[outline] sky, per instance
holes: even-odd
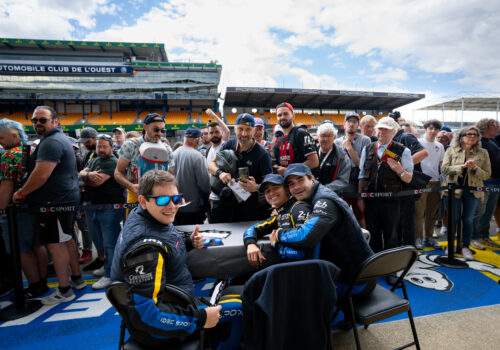
[[[460,97],[499,97],[500,65],[500,0],[457,0],[453,1],[431,0],[335,0],[326,1],[262,0],[245,1],[233,0],[154,1],[150,0],[0,0],[0,37],[13,38],[143,42],[164,43],[169,60],[176,62],[209,62],[215,60],[222,65],[221,90],[228,86],[363,90],[369,91],[424,93],[425,99],[400,109],[407,118],[421,120],[423,116],[442,118],[442,112],[416,111],[421,107]],[[456,112],[450,112],[446,118],[457,119]]]

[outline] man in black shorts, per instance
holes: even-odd
[[[312,169],[316,169],[319,165],[319,161],[314,139],[312,137],[309,133],[302,128],[294,124],[294,120],[295,116],[293,108],[288,102],[282,102],[276,108],[276,113],[279,124],[282,127],[284,134],[279,144],[280,165],[275,167],[276,172],[283,176],[285,170],[290,164],[297,163],[302,163]]]
[[[36,133],[41,136],[41,141],[31,156],[28,162],[28,177],[26,182],[13,196],[13,202],[20,203],[24,201],[32,208],[36,209],[46,207],[59,207],[64,206],[63,210],[47,210],[34,215],[41,242],[46,244],[51,255],[59,282],[59,288],[52,294],[42,299],[43,304],[51,305],[73,300],[75,296],[72,287],[76,289],[84,289],[86,285],[81,277],[78,252],[75,241],[72,236],[75,212],[74,207],[79,204],[80,194],[76,169],[76,158],[71,144],[60,128],[57,114],[53,108],[46,106],[40,106],[35,109],[32,120]],[[71,281],[68,271],[71,266]]]

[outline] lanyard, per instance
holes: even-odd
[[[332,145],[332,148],[330,150],[325,156],[322,161],[320,165],[320,169],[322,169],[323,166],[327,159],[331,153],[333,149],[334,145]]]

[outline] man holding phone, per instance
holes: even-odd
[[[242,168],[238,181],[239,186],[240,186],[252,195],[246,200],[239,203],[234,197],[226,198],[219,198],[212,201],[211,220],[212,223],[246,221],[264,219],[266,216],[266,206],[260,206],[258,199],[258,191],[259,185],[263,180],[266,175],[272,172],[272,162],[269,153],[259,144],[253,139],[255,124],[254,116],[244,113],[238,116],[235,123],[235,128],[236,138],[233,138],[224,143],[220,150],[233,150],[238,158],[239,168]],[[211,174],[218,177],[224,184],[233,183],[237,179],[233,179],[230,174],[219,169],[214,158],[208,165],[208,169]]]

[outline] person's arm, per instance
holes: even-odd
[[[35,166],[33,171],[22,188],[15,192],[13,196],[13,201],[17,203],[22,202],[26,196],[30,194],[35,191],[41,187],[46,183],[53,171],[57,165],[57,162],[43,161],[38,161]]]
[[[479,162],[479,160],[474,162],[474,166],[470,171],[481,180],[486,180],[490,178],[491,176],[491,164],[488,152],[485,149]]]
[[[266,259],[257,245],[258,239],[263,237],[268,234],[272,233],[273,230],[277,228],[277,221],[279,217],[275,216],[262,223],[259,223],[251,226],[245,231],[244,236],[244,243],[247,254],[247,258],[249,262],[252,266],[257,267],[261,263],[263,263]]]
[[[230,136],[230,130],[220,117],[210,109],[207,109],[206,112],[208,114],[216,120],[220,127],[222,132],[222,139],[224,142],[228,140]]]
[[[463,163],[457,164],[452,164],[453,155],[452,153],[456,150],[450,147],[446,151],[444,157],[443,164],[442,162],[441,172],[449,176],[461,174],[462,170]]]
[[[352,145],[352,141],[354,137],[354,136],[347,135],[346,134],[345,139],[342,143],[343,148],[346,150],[351,160],[356,167],[359,167],[360,159],[359,155],[356,152],[353,146]]]
[[[422,150],[417,152],[412,155],[412,158],[413,162],[415,165],[418,164],[429,155],[428,151],[425,149]]]
[[[218,176],[221,181],[225,184],[226,184],[232,181],[232,179],[231,174],[222,171],[217,167],[216,162],[216,158],[214,157],[209,163],[207,167],[210,174],[216,176]]]
[[[111,176],[107,174],[101,173],[99,172],[101,171],[94,171],[89,173],[89,177],[88,178],[89,180],[87,184],[91,187],[97,187],[101,186],[104,182],[111,178]]]
[[[309,133],[303,130],[301,138],[299,137],[300,142],[298,147],[303,147],[304,155],[307,159],[302,163],[307,166],[311,169],[316,169],[319,165],[319,160],[317,152],[315,145],[315,141]]]
[[[125,160],[124,158],[120,157],[118,160],[114,173],[114,177],[117,183],[126,188],[135,194],[138,195],[138,184],[134,184],[130,182],[125,174],[125,171],[129,165],[129,161]]]
[[[302,163],[307,166],[311,169],[317,168],[319,165],[319,159],[317,153],[314,153],[307,156],[307,160]]]
[[[310,216],[300,228],[288,230],[279,229],[277,233],[278,241],[283,245],[298,249],[313,249],[330,230],[338,225],[342,220],[342,214],[336,203],[329,199],[320,199],[315,203]]]

